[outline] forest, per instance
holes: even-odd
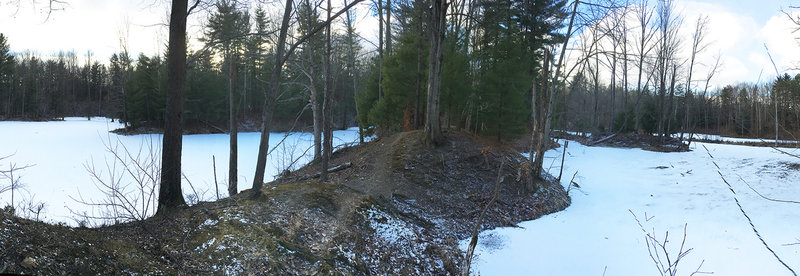
[[[131,52],[124,36],[111,57],[67,49],[53,53],[12,49],[15,38],[0,33],[0,129],[4,130],[0,158],[0,200],[10,195],[10,204],[0,211],[0,248],[0,272],[52,274],[60,269],[99,274],[115,272],[191,275],[212,273],[286,275],[327,274],[471,275],[475,273],[530,274],[534,272],[571,275],[604,274],[611,267],[617,275],[638,275],[655,265],[661,275],[677,275],[677,268],[703,275],[705,266],[722,274],[759,270],[796,274],[790,264],[797,259],[795,223],[781,221],[797,212],[796,208],[775,208],[774,203],[797,204],[793,179],[800,177],[796,148],[800,127],[800,73],[776,65],[765,42],[763,51],[773,67],[760,69],[764,78],[719,84],[725,59],[710,35],[710,16],[687,17],[678,0],[343,0],[245,1],[229,0],[171,0],[164,53]],[[39,219],[48,205],[60,205],[64,196],[83,209],[74,211],[64,204],[75,224]],[[81,161],[84,170],[68,169],[26,174],[44,166]],[[33,193],[21,193],[28,179],[38,180],[30,190],[46,192],[45,201],[35,202]],[[790,8],[782,14],[800,31],[799,8]],[[504,256],[508,252],[552,263],[535,265]],[[69,145],[33,145],[47,139],[61,139]],[[192,16],[200,18],[200,32],[189,32]],[[36,155],[40,164],[14,163]],[[39,180],[47,173],[67,180]],[[375,29],[358,19],[375,18]],[[637,144],[639,140],[658,141],[658,145]],[[61,266],[64,255],[76,262]],[[67,155],[85,159],[61,162]],[[718,134],[720,141],[700,138]],[[574,258],[589,265],[575,266]]]
[[[623,132],[656,133],[695,132],[766,138],[775,136],[776,121],[779,136],[796,137],[800,120],[800,76],[783,73],[776,79],[752,83],[742,82],[714,88],[709,85],[721,64],[696,64],[699,55],[712,55],[713,43],[705,40],[708,18],[682,18],[669,1],[624,3],[609,1],[595,5],[579,5],[568,60],[553,93],[552,128],[573,131],[611,133]],[[450,4],[445,33],[439,115],[442,125],[509,140],[531,131],[536,116],[543,117],[551,95],[543,93],[549,84],[543,80],[546,54],[552,55],[566,38],[563,33],[570,10],[565,1],[457,1]],[[0,37],[0,98],[0,119],[47,120],[75,116],[102,116],[119,119],[132,128],[143,126],[161,128],[165,119],[166,55],[149,56],[127,52],[124,44],[112,57],[95,57],[91,51],[82,54],[67,50],[56,53],[10,52],[7,36]],[[332,116],[337,129],[360,125],[368,135],[376,130],[390,132],[420,128],[426,115],[430,20],[424,1],[386,1],[374,12],[383,18],[377,48],[366,47],[349,14],[333,24],[331,58],[334,108]],[[274,54],[274,28],[262,6],[223,0],[208,6],[209,15],[201,38],[203,47],[190,53],[187,62],[185,124],[224,132],[231,113],[254,126],[259,119],[271,65],[269,56]],[[325,37],[320,32],[301,44],[288,61],[274,117],[279,129],[320,125],[324,76]],[[300,37],[323,23],[321,2],[300,1],[291,31]],[[691,25],[693,38],[677,37],[677,28]]]

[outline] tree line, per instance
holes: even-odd
[[[554,127],[567,130],[600,133],[615,133],[634,132],[644,134],[656,134],[663,137],[676,133],[702,133],[769,138],[775,138],[777,129],[780,137],[791,138],[800,134],[798,123],[798,91],[794,78],[785,74],[764,82],[731,84],[721,87],[710,87],[711,80],[718,75],[722,64],[720,55],[709,53],[713,44],[707,40],[709,19],[704,15],[687,20],[677,11],[674,0],[659,0],[652,3],[647,0],[639,0],[634,3],[614,1],[601,1],[602,6],[587,11],[598,18],[586,27],[577,41],[574,53],[578,56],[571,66],[572,74],[555,104]],[[682,27],[690,30],[691,37],[681,37],[678,33]],[[701,64],[698,60],[706,56],[709,62]]]
[[[119,120],[134,129],[140,127],[162,128],[164,124],[167,89],[166,55],[129,54],[124,44],[119,47],[123,49],[104,60],[89,51],[83,55],[72,51],[64,51],[51,55],[43,55],[29,51],[18,53],[10,52],[9,38],[0,33],[0,119],[45,120],[84,116],[102,116]],[[275,36],[266,11],[260,5],[252,9],[232,1],[218,1],[208,8],[209,17],[201,38],[202,48],[188,54],[184,118],[186,124],[228,131],[230,118],[255,124],[260,118],[271,65],[267,57],[275,54],[272,46]],[[321,98],[317,99],[315,92],[321,89],[322,42],[317,36],[314,42],[300,49],[298,55],[287,62],[287,79],[277,100],[275,118],[279,129],[301,131],[311,126],[321,106]],[[360,40],[353,32],[352,19],[339,25],[351,24],[351,33],[333,32],[332,41],[335,55],[332,63],[336,88],[332,97],[337,103],[332,116],[336,129],[355,125],[355,110],[354,91],[364,70],[360,58],[366,54],[360,46]],[[298,20],[302,20],[310,15],[298,14]],[[306,25],[301,24],[297,32],[303,32]]]
[[[180,168],[181,136],[184,126],[194,122],[226,126],[231,138],[230,194],[236,193],[236,134],[240,119],[256,121],[261,132],[252,196],[258,197],[263,183],[270,131],[285,125],[306,124],[312,126],[315,156],[324,181],[331,153],[331,129],[358,123],[362,136],[422,129],[425,143],[435,146],[443,143],[442,129],[460,129],[499,139],[509,139],[530,133],[531,181],[541,174],[542,157],[552,128],[596,132],[637,132],[665,136],[678,131],[689,132],[725,129],[756,134],[770,130],[769,116],[776,113],[782,127],[792,131],[790,123],[798,121],[797,102],[798,81],[785,75],[771,85],[739,85],[715,91],[708,88],[720,65],[705,66],[705,76],[698,81],[696,58],[706,52],[704,17],[696,20],[692,39],[688,44],[677,34],[682,22],[672,0],[659,0],[654,7],[644,0],[634,4],[618,1],[512,0],[377,0],[371,4],[379,24],[376,52],[364,51],[351,8],[361,0],[345,2],[335,11],[330,1],[284,1],[282,15],[268,15],[260,6],[252,10],[238,1],[219,0],[208,7],[208,21],[202,35],[203,48],[189,53],[186,46],[186,18],[202,1],[173,0],[168,51],[165,56],[139,56],[135,61],[124,49],[111,57],[107,66],[87,56],[84,66],[77,65],[77,54],[65,53],[63,58],[47,59],[9,54],[5,36],[0,43],[0,94],[4,100],[2,114],[7,118],[48,118],[71,115],[116,117],[131,126],[164,126],[159,213],[182,204]],[[578,56],[567,59],[568,45],[576,45]],[[691,48],[689,56],[682,56],[681,47]],[[774,105],[775,113],[766,112]]]

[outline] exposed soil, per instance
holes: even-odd
[[[530,152],[531,142],[531,136],[530,132],[527,133],[512,140],[508,141],[509,145],[519,152]],[[561,145],[551,139],[547,145],[546,150],[554,149],[560,147]]]
[[[510,146],[460,132],[447,132],[445,145],[433,147],[422,144],[420,132],[406,132],[358,146],[336,151],[331,164],[352,163],[350,168],[331,174],[327,183],[314,179],[297,182],[281,180],[266,184],[258,200],[248,199],[249,192],[214,202],[203,202],[162,217],[98,228],[70,228],[22,219],[0,212],[0,272],[26,274],[159,274],[340,275],[431,275],[456,274],[463,262],[464,254],[458,247],[458,241],[467,238],[481,209],[491,198],[501,160],[505,159],[500,195],[484,219],[484,229],[509,226],[566,208],[571,201],[561,186],[551,181],[538,180],[531,186],[527,180],[527,166],[522,156]],[[290,178],[313,173],[319,165],[313,163],[285,177]]]
[[[553,137],[560,139],[567,139],[577,141],[584,145],[597,146],[635,148],[640,148],[646,150],[660,152],[684,152],[689,151],[688,144],[678,138],[666,137],[662,138],[648,134],[625,133],[592,135],[587,137],[565,133],[560,131],[553,131]]]

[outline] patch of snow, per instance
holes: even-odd
[[[194,250],[197,252],[201,252],[206,250],[207,249],[216,242],[216,238],[212,237],[212,238],[201,245]]]
[[[207,220],[203,222],[202,226],[213,226],[217,224],[218,222],[219,221],[208,219]]]
[[[404,241],[410,240],[416,235],[411,225],[404,221],[397,219],[381,210],[370,208],[363,213],[369,222],[371,227],[376,231],[376,235],[388,242],[394,244]]]

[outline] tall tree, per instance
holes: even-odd
[[[11,90],[12,86],[12,80],[14,73],[15,61],[13,55],[11,55],[7,37],[4,34],[0,33],[0,98],[4,102],[4,106],[0,106],[4,115],[9,117],[13,115],[11,114],[12,106],[12,94]]]
[[[657,57],[656,62],[659,87],[658,98],[659,105],[658,116],[658,128],[659,136],[663,139],[668,131],[668,118],[672,110],[671,105],[666,102],[667,86],[675,86],[671,79],[675,79],[674,76],[670,79],[670,71],[677,72],[676,56],[679,42],[678,31],[680,23],[680,18],[676,13],[674,5],[674,0],[660,0],[657,11],[659,39],[657,47]],[[670,89],[673,93],[675,89]]]
[[[307,76],[309,83],[307,86],[309,91],[309,100],[312,111],[313,129],[314,160],[322,157],[322,111],[319,105],[318,76],[316,68],[318,59],[316,54],[317,40],[314,36],[305,43],[304,53],[305,59],[302,63],[300,70]],[[312,4],[310,0],[304,0],[301,5],[298,14],[300,33],[306,35],[318,25],[318,19],[317,4]]]
[[[324,70],[325,81],[324,85],[323,114],[323,130],[324,134],[323,151],[321,173],[321,180],[325,183],[328,179],[328,171],[329,163],[332,152],[332,106],[333,104],[332,99],[333,90],[334,88],[331,69],[331,51],[332,47],[331,42],[331,24],[327,24],[325,31],[325,47]],[[327,23],[331,21],[331,0],[327,0],[326,19]]]
[[[269,146],[269,133],[271,129],[273,110],[283,67],[286,61],[295,49],[316,33],[331,23],[334,19],[362,1],[363,0],[355,0],[330,17],[329,20],[318,26],[292,44],[287,51],[286,46],[286,37],[288,32],[291,14],[293,5],[292,1],[286,1],[277,43],[274,57],[275,61],[271,72],[269,85],[266,93],[264,105],[262,112],[261,134],[255,172],[251,194],[251,198],[256,198],[260,196],[263,183]]]
[[[634,108],[634,130],[640,132],[641,111],[640,107],[643,89],[642,84],[642,76],[644,69],[645,61],[650,51],[653,47],[649,47],[650,40],[654,37],[655,33],[650,26],[653,15],[653,10],[649,8],[647,0],[643,0],[639,3],[636,18],[640,29],[639,38],[637,46],[638,55],[637,78],[637,95]]]
[[[358,115],[360,111],[358,108],[357,96],[358,92],[358,75],[356,71],[356,56],[358,44],[354,23],[354,15],[352,10],[347,10],[345,14],[344,25],[346,32],[346,37],[348,66],[348,70],[351,75],[352,82],[354,106]],[[359,125],[359,142],[364,143],[364,134]],[[344,0],[344,5],[347,6],[347,0]]]
[[[684,101],[684,110],[685,112],[680,139],[683,140],[683,135],[690,127],[691,122],[690,121],[691,108],[690,101],[693,95],[691,83],[692,83],[692,78],[695,61],[697,54],[703,52],[707,46],[703,41],[705,37],[708,23],[708,18],[704,16],[700,15],[697,19],[694,33],[692,39],[692,50],[689,62]]]
[[[157,214],[164,214],[185,203],[181,188],[181,163],[182,141],[182,119],[186,73],[186,24],[188,13],[188,0],[173,0],[171,7],[167,61],[167,75],[168,73],[166,116],[162,146],[161,184],[160,183]]]
[[[442,72],[442,61],[443,59],[446,24],[447,0],[434,0],[431,7],[430,26],[430,40],[428,86],[428,93],[426,119],[424,129],[424,143],[437,145],[443,142],[443,137],[440,125],[439,106],[439,102]]]
[[[224,58],[228,68],[229,116],[229,159],[228,190],[230,196],[238,193],[238,115],[236,102],[239,97],[236,95],[237,73],[237,61],[244,46],[245,38],[249,31],[249,14],[237,8],[236,3],[226,0],[222,0],[215,3],[216,11],[209,19],[208,25],[205,33],[206,41],[220,51]]]
[[[379,99],[383,97],[383,76],[382,72],[383,68],[384,48],[383,27],[384,29],[383,10],[383,0],[377,0],[376,8],[378,15],[378,22],[379,26],[378,33],[378,79],[378,95]]]
[[[555,95],[556,91],[561,87],[562,82],[560,79],[563,62],[566,55],[567,46],[572,33],[573,26],[577,11],[580,1],[576,0],[573,7],[565,37],[564,38],[559,56],[558,62],[554,64],[555,72],[551,75],[547,74],[543,81],[551,83],[544,85],[547,89],[542,93],[548,93],[548,102],[543,107],[546,111],[545,115],[542,119],[544,120],[540,138],[537,142],[537,149],[535,158],[533,164],[533,177],[541,177],[543,159],[547,144],[550,138],[550,131]],[[545,51],[545,57],[549,53]],[[543,71],[548,72],[548,70]]]
[[[385,38],[385,55],[392,55],[392,44],[393,46],[392,38],[393,34],[392,33],[392,27],[391,23],[392,13],[393,8],[391,0],[386,0],[386,14],[385,33],[386,31]]]

